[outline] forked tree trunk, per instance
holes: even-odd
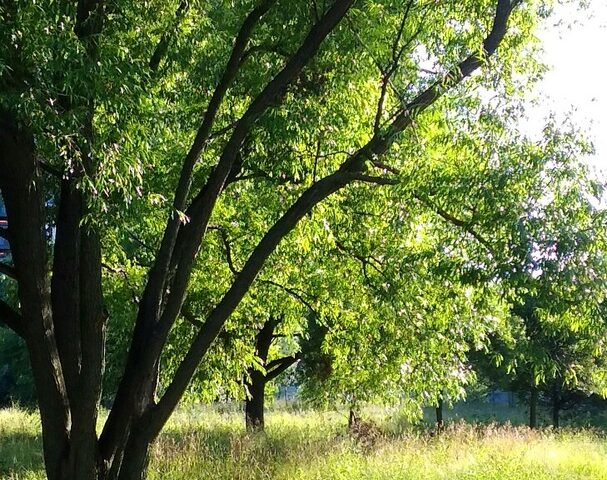
[[[264,420],[265,388],[267,382],[266,375],[261,371],[254,368],[250,368],[245,383],[247,389],[245,403],[245,423],[248,431],[264,430]],[[257,356],[263,365],[267,368],[267,361],[275,330],[282,318],[270,316],[265,322],[256,335],[256,343],[255,348]]]
[[[101,299],[100,244],[96,235],[72,220],[72,214],[67,212],[79,202],[75,195],[70,196],[70,186],[62,183],[62,197],[71,197],[61,205],[57,221],[57,247],[64,245],[65,238],[70,236],[72,251],[57,255],[62,264],[50,282],[47,273],[48,260],[43,207],[44,193],[39,189],[42,182],[34,152],[34,143],[32,134],[20,126],[10,112],[0,112],[0,158],[3,169],[0,183],[9,221],[9,237],[16,278],[19,282],[18,296],[21,307],[20,315],[13,312],[14,320],[13,330],[25,340],[28,350],[37,394],[42,426],[44,456],[48,480],[98,480],[101,469],[98,464],[96,426],[103,368],[103,352],[105,320]],[[51,293],[51,284],[56,285],[63,280],[70,285],[70,293],[62,296],[62,302],[55,301]],[[62,343],[56,340],[59,331],[71,341]]]
[[[245,422],[247,431],[262,431],[265,427],[264,417],[265,405],[265,389],[268,382],[272,380],[285,371],[299,359],[299,354],[279,358],[269,362],[267,361],[270,348],[275,337],[274,332],[282,320],[281,316],[269,318],[258,332],[256,338],[256,353],[262,364],[265,368],[265,373],[257,369],[253,368],[249,369],[245,383],[246,388],[245,409]]]

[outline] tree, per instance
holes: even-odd
[[[256,354],[261,361],[263,370],[253,367],[248,370],[245,382],[247,393],[245,400],[245,418],[247,430],[253,431],[258,430],[264,430],[264,425],[265,391],[267,383],[276,378],[290,367],[296,363],[299,358],[298,353],[279,357],[269,361],[269,352],[273,342],[276,338],[276,329],[282,320],[280,317],[276,318],[270,317],[263,325],[256,335]]]
[[[534,7],[507,0],[442,3],[336,0],[322,8],[315,2],[242,1],[228,12],[223,2],[106,2],[102,0],[48,1],[40,3],[4,2],[1,7],[0,114],[0,189],[6,204],[9,230],[1,232],[11,244],[13,265],[1,272],[17,281],[19,310],[2,303],[2,321],[26,341],[39,401],[46,471],[49,479],[143,479],[150,446],[184,394],[199,365],[277,247],[319,203],[355,182],[382,185],[395,183],[379,159],[390,160],[390,150],[414,124],[424,111],[486,63],[502,43],[502,76],[508,81],[507,68],[523,50],[536,17]],[[215,251],[206,245],[211,220],[223,209],[248,210],[239,199],[238,185],[248,182],[248,191],[281,198],[290,205],[281,215],[265,218],[255,233],[256,241],[238,274],[206,310],[204,319],[167,384],[157,388],[163,353],[187,296],[190,281],[202,259]],[[109,416],[99,437],[95,430],[101,393],[108,313],[103,302],[103,264],[117,222],[138,212],[149,201],[159,202],[156,241],[138,295],[129,351]],[[300,146],[313,144],[319,153],[299,161]],[[433,74],[414,68],[425,55],[434,63]],[[516,6],[516,29],[506,37],[508,23]],[[44,233],[49,224],[55,231],[52,246]],[[270,155],[281,145],[287,153],[280,159]],[[212,292],[216,282],[213,273],[204,279]],[[280,190],[280,178],[296,179]],[[269,187],[256,178],[263,174],[271,179]]]
[[[508,252],[498,263],[494,281],[499,285],[511,306],[506,327],[491,337],[483,354],[473,362],[487,376],[497,383],[521,393],[529,402],[529,426],[537,427],[538,401],[542,393],[551,398],[553,423],[559,426],[559,412],[564,404],[563,392],[577,389],[598,394],[605,393],[603,351],[605,342],[604,311],[606,289],[604,272],[607,266],[604,250],[606,227],[604,210],[596,207],[602,200],[604,185],[593,178],[578,159],[586,149],[584,142],[577,139],[574,131],[555,133],[553,126],[548,125],[544,141],[545,159],[539,166],[521,199],[526,209],[503,217],[503,242]]]
[[[517,369],[523,391],[537,403],[536,378],[557,378],[545,385],[553,399],[555,423],[564,383],[575,384],[591,391],[602,392],[604,327],[604,241],[605,235],[604,212],[596,207],[602,199],[602,185],[586,171],[579,159],[588,147],[575,131],[547,129],[545,138],[535,143],[521,137],[514,126],[496,117],[490,108],[481,104],[479,119],[470,126],[470,112],[444,126],[433,125],[433,138],[426,137],[426,151],[442,154],[430,173],[421,173],[427,186],[415,185],[414,194],[423,208],[400,211],[398,202],[382,208],[359,201],[355,203],[359,215],[354,234],[350,230],[338,247],[361,266],[361,274],[379,295],[372,307],[361,311],[359,320],[352,321],[347,328],[328,324],[324,335],[330,337],[323,349],[331,361],[331,375],[313,376],[313,364],[300,375],[310,397],[366,400],[393,399],[404,393],[413,405],[438,402],[446,396],[441,387],[444,381],[457,399],[461,382],[454,381],[448,367],[452,359],[462,363],[452,371],[466,372],[470,354],[473,366],[484,373],[496,367],[482,364],[474,351],[481,349],[504,366]],[[530,322],[527,331],[520,326],[521,302],[530,295],[542,298],[544,321]],[[404,364],[420,376],[403,379],[399,374]],[[345,296],[365,304],[354,292]],[[340,265],[331,265],[330,272],[340,272]],[[512,320],[512,311],[519,311],[519,321]],[[404,187],[398,186],[397,195],[403,196]],[[350,283],[358,277],[349,272]],[[341,331],[338,341],[332,331]],[[496,339],[508,343],[501,348]],[[418,329],[406,331],[413,324]]]

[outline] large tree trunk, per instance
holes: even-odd
[[[93,234],[84,235],[84,240],[76,242],[77,248],[64,265],[79,263],[76,277],[66,280],[74,289],[55,310],[48,273],[47,242],[45,237],[44,194],[39,188],[42,184],[33,147],[33,136],[17,122],[10,112],[2,112],[0,123],[0,168],[3,172],[0,183],[9,221],[9,235],[21,310],[17,331],[25,340],[30,357],[41,417],[45,463],[49,480],[97,480],[96,423],[102,370],[104,318],[101,303],[99,244]],[[70,341],[60,345],[56,339],[57,331],[65,332]],[[56,284],[62,278],[59,274],[51,283]],[[64,225],[58,220],[57,228],[63,230]],[[61,315],[70,308],[70,315]],[[66,364],[71,370],[67,376]],[[80,237],[80,226],[76,225]]]
[[[533,429],[537,428],[538,424],[537,418],[538,392],[537,387],[533,386],[530,393],[529,408],[529,427]]]

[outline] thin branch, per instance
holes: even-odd
[[[20,314],[12,308],[12,307],[2,300],[0,300],[0,322],[5,324],[21,338],[25,338],[26,334],[25,326],[23,324],[23,320]]]
[[[128,229],[126,229],[126,231],[129,237],[130,238],[145,249],[146,250],[151,253],[155,253],[156,249],[148,245],[135,234],[135,233]]]
[[[368,266],[372,268],[382,277],[387,281],[391,281],[385,273],[380,267],[382,264],[381,262],[372,256],[364,256],[354,252],[350,250],[341,242],[338,239],[335,243],[337,249],[360,262],[363,268],[363,272],[368,281],[371,279],[367,276],[366,267]]]
[[[265,366],[266,371],[270,372],[269,371],[277,367],[286,362],[292,361],[298,359],[300,355],[299,351],[298,353],[296,353],[296,354],[283,357],[273,360],[269,362]]]
[[[63,177],[63,173],[58,169],[54,167],[46,162],[42,160],[38,160],[38,165],[40,166],[41,170],[55,178],[60,179],[60,181]]]
[[[342,166],[342,170],[359,169],[364,163],[384,154],[394,142],[399,135],[413,123],[414,118],[423,112],[437,101],[444,93],[457,85],[483,65],[496,50],[505,36],[509,18],[513,8],[508,0],[498,0],[492,27],[482,45],[482,51],[473,53],[419,94],[411,101],[396,111],[392,116],[393,120],[387,127],[376,133],[370,141],[347,160]]]
[[[312,312],[318,314],[317,310],[296,290],[292,288],[273,281],[265,279],[262,279],[258,281],[263,284],[271,285],[280,289],[292,296],[306,307]]]
[[[194,326],[199,329],[203,327],[204,323],[193,314],[188,308],[182,308],[181,314],[184,319]]]
[[[352,21],[348,19],[348,22],[355,37],[371,59],[383,78],[385,74],[384,69],[378,60],[374,56],[370,48],[367,46],[354,26]],[[397,96],[399,98],[401,98],[401,95],[397,88],[393,83],[389,77],[386,81],[386,84],[390,86]]]
[[[374,176],[362,174],[357,174],[359,175],[355,175],[354,179],[358,181],[380,185],[396,185],[400,182],[398,179],[383,177]]]
[[[260,172],[258,173],[252,173],[244,175],[240,175],[235,177],[231,179],[230,184],[259,178],[268,178],[268,174]]]
[[[256,45],[252,46],[244,52],[241,61],[244,62],[253,55],[260,52],[267,53],[272,53],[279,56],[288,59],[290,56],[292,54],[283,48],[282,48],[280,44],[276,44],[274,45]]]
[[[166,55],[169,46],[174,36],[175,30],[186,13],[189,7],[189,0],[181,0],[174,16],[168,28],[163,33],[156,46],[149,63],[149,67],[152,72],[157,72],[161,59]]]
[[[413,196],[422,203],[430,208],[441,217],[452,224],[462,229],[472,236],[487,249],[490,254],[494,256],[494,249],[490,242],[474,229],[472,222],[459,219],[437,205],[429,199],[416,194]]]
[[[231,245],[226,232],[223,228],[219,227],[213,227],[212,229],[218,232],[223,244],[226,256],[228,267],[233,275],[237,276],[240,272],[235,268],[233,260],[232,253]]]
[[[220,129],[209,134],[209,141],[213,140],[225,134],[234,129],[237,123],[236,121],[235,121]]]
[[[373,166],[379,169],[384,170],[391,173],[395,175],[400,175],[400,170],[396,168],[384,163],[379,161],[380,160],[372,160],[371,163]]]
[[[392,47],[391,64],[386,68],[381,70],[382,72],[382,84],[375,117],[374,126],[374,132],[378,131],[380,127],[383,114],[383,110],[388,86],[392,76],[396,71],[400,62],[401,57],[408,45],[412,43],[414,36],[399,49],[398,46],[402,38],[412,4],[413,4],[413,0],[409,0],[396,34]]]

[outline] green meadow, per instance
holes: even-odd
[[[197,407],[178,411],[154,446],[149,471],[151,479],[185,480],[206,479],[259,480],[365,479],[466,480],[607,480],[607,440],[598,428],[566,427],[558,431],[547,428],[532,431],[525,426],[473,420],[475,413],[452,411],[445,431],[439,435],[429,426],[410,425],[393,412],[376,409],[365,412],[366,421],[354,431],[348,432],[344,412],[292,411],[273,409],[268,413],[266,433],[246,434],[240,412]],[[0,478],[9,480],[40,480],[44,478],[41,450],[40,424],[36,414],[17,409],[0,410]],[[515,422],[524,418],[506,410],[502,415],[511,413]],[[470,421],[460,419],[466,413]]]

